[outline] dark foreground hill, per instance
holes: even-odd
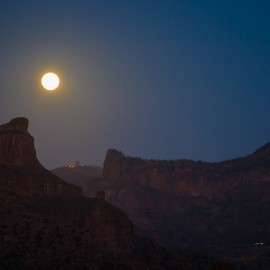
[[[184,249],[209,251],[242,266],[242,269],[269,269],[270,259],[270,144],[266,144],[253,153],[245,157],[217,163],[209,163],[200,161],[184,160],[167,161],[163,160],[144,160],[140,158],[127,157],[117,150],[108,150],[104,163],[103,174],[102,178],[89,181],[82,186],[88,197],[94,197],[96,190],[106,190],[106,199],[126,212],[135,226],[136,233],[150,237],[168,246]]]
[[[184,253],[174,252],[160,246],[152,241],[137,237],[133,234],[133,226],[124,212],[104,200],[104,193],[99,192],[97,198],[88,198],[82,197],[80,188],[65,182],[44,168],[37,160],[32,136],[28,132],[28,120],[24,118],[16,118],[7,124],[0,126],[0,269],[7,270],[55,270],[70,270],[85,269],[98,270],[113,269],[117,270],[128,269],[213,269],[215,259],[201,255],[189,255]]]

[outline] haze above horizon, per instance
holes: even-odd
[[[42,164],[49,168],[55,168],[78,160],[83,164],[101,165],[109,148],[115,148],[128,155],[154,159],[179,159],[184,158],[207,161],[220,161],[249,154],[262,145],[270,141],[269,107],[270,63],[270,18],[268,14],[270,3],[266,1],[202,1],[129,1],[57,1],[48,0],[45,5],[43,1],[2,1],[0,5],[1,60],[0,125],[18,116],[26,116],[30,122],[30,133],[34,136],[38,157]],[[50,95],[41,89],[40,76],[50,69],[61,76],[61,89]]]

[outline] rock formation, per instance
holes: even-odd
[[[120,152],[112,149],[108,150],[104,163],[103,174],[103,179],[110,181],[124,181],[136,183],[159,191],[171,193],[175,195],[182,195],[194,197],[200,197],[212,200],[249,201],[255,200],[266,201],[270,201],[270,145],[268,144],[247,157],[216,163],[209,163],[200,161],[184,160],[167,161],[165,160],[144,160],[139,158],[127,157]]]
[[[0,269],[41,270],[56,270],[60,269],[67,270],[81,269],[98,270],[107,269],[114,270],[129,269],[133,270],[150,269],[168,270],[173,269],[191,269],[207,269],[215,262],[207,257],[172,253],[152,242],[135,237],[132,224],[125,213],[105,200],[105,193],[101,188],[97,193],[96,198],[81,197],[81,188],[65,182],[44,168],[37,159],[35,150],[33,137],[28,133],[28,120],[24,118],[16,118],[0,127],[0,244]]]
[[[8,123],[0,126],[0,187],[3,188],[8,189],[14,193],[17,193],[21,195],[33,197],[34,196],[42,197],[69,196],[81,196],[81,189],[73,185],[68,184],[44,168],[39,162],[36,156],[36,154],[33,137],[28,132],[28,119],[21,117],[12,120]]]
[[[21,117],[12,120],[8,123],[0,126],[0,165],[22,166],[27,165],[37,165],[38,163],[35,150],[33,137],[28,133],[28,119]]]
[[[119,151],[111,149],[107,151],[103,171],[103,178],[88,181],[83,187],[85,194],[94,198],[97,190],[104,190],[106,199],[126,212],[133,223],[138,234],[150,237],[166,245],[184,249],[209,250],[214,253],[222,255],[229,260],[233,260],[240,264],[249,265],[251,269],[268,269],[267,267],[261,268],[258,265],[269,265],[270,261],[266,255],[269,249],[270,241],[270,144],[266,144],[248,156],[217,163],[209,163],[200,161],[184,160],[167,161],[163,160],[144,160],[140,158],[128,157]],[[263,243],[259,249],[255,243]]]
[[[136,259],[132,254],[134,246],[133,226],[124,213],[104,200],[83,198],[81,194],[81,188],[65,182],[44,168],[39,162],[36,156],[33,137],[28,132],[28,120],[24,118],[15,118],[8,123],[0,126],[0,235],[1,242],[0,249],[0,269],[98,269],[105,263],[115,263],[117,257],[121,257],[121,264],[126,265]]]

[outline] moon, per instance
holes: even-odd
[[[59,85],[60,81],[58,76],[54,73],[51,72],[47,73],[42,76],[41,83],[43,87],[47,90],[51,91],[56,89]]]

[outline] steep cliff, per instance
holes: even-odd
[[[8,123],[0,126],[0,164],[3,165],[19,166],[30,165],[38,165],[39,163],[37,159],[34,144],[34,140],[32,136],[28,132],[28,119],[21,117],[12,120]]]
[[[26,196],[32,197],[34,196],[38,197],[73,196],[81,196],[81,189],[74,185],[68,184],[44,168],[39,162],[36,156],[36,154],[33,137],[28,132],[28,119],[21,117],[12,120],[8,123],[0,126],[0,187],[11,191],[11,192]]]
[[[98,269],[107,264],[114,264],[119,266],[136,265],[138,261],[133,253],[135,240],[132,225],[125,213],[102,199],[89,199],[81,196],[81,188],[65,182],[44,168],[39,162],[36,156],[33,137],[28,133],[28,120],[24,118],[15,118],[8,123],[0,126],[0,239],[0,269]]]
[[[218,163],[209,163],[200,161],[184,160],[167,161],[163,160],[144,160],[140,158],[129,157],[118,151],[112,149],[108,150],[104,163],[103,178],[89,181],[84,188],[86,195],[93,196],[96,190],[105,190],[107,200],[125,211],[134,224],[136,232],[155,239],[170,246],[211,251],[252,269],[258,269],[259,265],[264,265],[261,269],[266,269],[270,262],[266,255],[269,249],[270,241],[270,144],[266,144],[248,156]],[[259,249],[256,243],[263,243]]]
[[[103,179],[110,181],[124,181],[136,183],[164,192],[164,191],[175,195],[183,195],[195,197],[201,197],[213,200],[235,200],[250,201],[255,200],[266,201],[270,201],[270,145],[266,145],[247,157],[216,163],[208,163],[200,161],[184,160],[167,161],[165,160],[144,160],[139,158],[127,157],[120,152],[112,149],[108,150],[104,163],[103,174]]]
[[[37,159],[35,150],[33,137],[28,133],[28,120],[24,118],[16,118],[0,127],[0,269],[41,270],[73,270],[77,269],[102,270],[119,270],[129,269],[133,270],[150,269],[162,270],[177,269],[208,269],[215,262],[212,258],[193,254],[189,255],[172,252],[148,240],[135,237],[132,224],[125,213],[105,200],[104,191],[100,190],[93,199],[81,196],[81,189],[65,182],[44,168]]]

